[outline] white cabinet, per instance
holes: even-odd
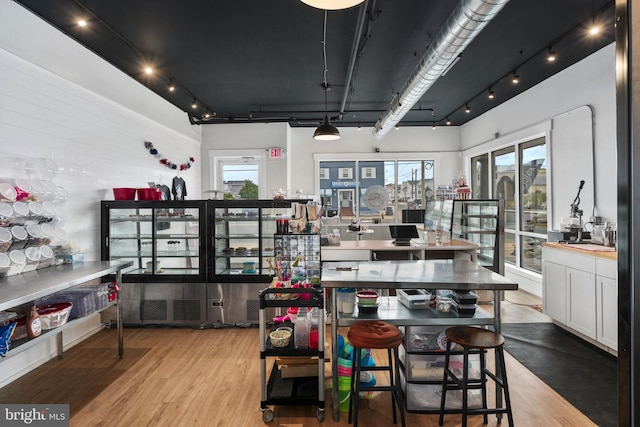
[[[577,331],[593,339],[596,339],[596,303],[595,280],[595,274],[589,272],[567,267],[566,272],[567,308],[567,325]]]
[[[544,313],[550,317],[562,323],[566,323],[566,306],[567,302],[566,295],[566,286],[565,281],[566,267],[562,265],[546,261],[543,264],[543,278],[544,282],[543,291],[543,303]],[[545,253],[543,248],[543,258]]]
[[[617,349],[617,262],[588,254],[578,254],[568,250],[543,247],[543,305],[545,313],[559,323],[587,337],[597,341],[613,349]]]
[[[617,350],[618,338],[618,318],[617,313],[618,297],[617,274],[617,263],[614,261],[598,259],[596,265],[596,285],[597,293],[596,297],[597,309],[597,340],[611,348]]]

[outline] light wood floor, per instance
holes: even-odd
[[[71,425],[76,427],[93,426],[189,426],[251,427],[263,425],[260,409],[260,366],[258,329],[220,329],[198,330],[186,328],[151,329],[125,328],[125,356],[121,361],[117,356],[115,330],[104,330],[67,351],[62,360],[53,360],[0,390],[0,403],[69,403],[71,410]],[[595,425],[516,361],[509,356],[507,362],[515,425],[520,427],[567,426],[586,427]],[[269,425],[279,427],[299,427],[330,425],[347,426],[347,415],[342,413],[339,423],[334,422],[330,408],[330,390],[327,390],[327,419],[322,423],[317,421],[315,407],[280,406],[275,408],[275,420]],[[384,427],[392,425],[388,393],[382,393],[371,400],[361,402],[360,425],[366,427]],[[437,426],[438,415],[407,414],[407,426]],[[532,309],[505,301],[503,308],[505,318],[513,310],[525,310],[525,315],[536,316]],[[445,427],[461,426],[459,415],[448,415],[445,419]],[[482,425],[482,417],[471,417],[468,426],[477,427]],[[495,416],[490,416],[489,427],[498,425]],[[330,375],[330,367],[327,363],[326,374]]]

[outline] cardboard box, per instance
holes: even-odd
[[[318,370],[317,359],[315,364],[306,364],[288,365],[284,365],[280,366],[281,377],[284,378],[307,377],[313,377],[318,376]]]

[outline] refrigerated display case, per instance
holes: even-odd
[[[453,202],[452,225],[452,238],[464,240],[477,244],[477,262],[481,265],[504,276],[504,201],[496,199],[479,200],[470,199],[468,200],[457,200]]]
[[[208,253],[209,263],[208,282],[245,282],[252,283],[261,282],[268,283],[273,273],[269,268],[267,258],[274,256],[274,235],[276,231],[276,220],[290,218],[292,200],[240,200],[238,201],[217,201],[211,202],[209,212],[212,235],[212,245]]]
[[[124,270],[125,282],[143,281],[164,282],[172,281],[189,282],[201,282],[205,280],[205,259],[201,244],[206,235],[206,217],[205,202],[163,201],[103,201],[101,205],[102,217],[102,261],[121,260],[133,261],[133,266]]]

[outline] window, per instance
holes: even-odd
[[[372,167],[365,167],[367,168],[362,168],[362,170],[361,175],[363,179],[375,179],[376,177],[376,169]]]
[[[225,198],[239,199],[259,199],[259,163],[253,158],[243,157],[245,158],[219,160],[218,164],[219,182],[222,182]]]
[[[329,169],[327,168],[321,168],[319,171],[319,179],[323,180],[330,179]]]
[[[320,191],[327,216],[339,215],[343,224],[357,218],[364,222],[379,222],[392,223],[401,222],[402,211],[408,209],[421,209],[425,200],[433,199],[434,177],[434,160],[358,160],[356,161],[320,161],[319,171],[327,170],[329,172],[319,172]],[[360,172],[356,178],[351,175],[353,171]],[[329,179],[321,179],[326,175]]]
[[[505,208],[505,225],[504,246],[505,262],[538,273],[542,272],[541,256],[542,243],[546,241],[547,225],[546,145],[545,138],[539,138],[471,158],[471,180],[472,190],[475,198],[484,198],[491,197],[504,200]],[[489,182],[486,172],[489,162],[491,166],[491,195],[488,194]]]
[[[338,171],[338,175],[339,179],[353,179],[353,169],[351,168],[339,168]]]

